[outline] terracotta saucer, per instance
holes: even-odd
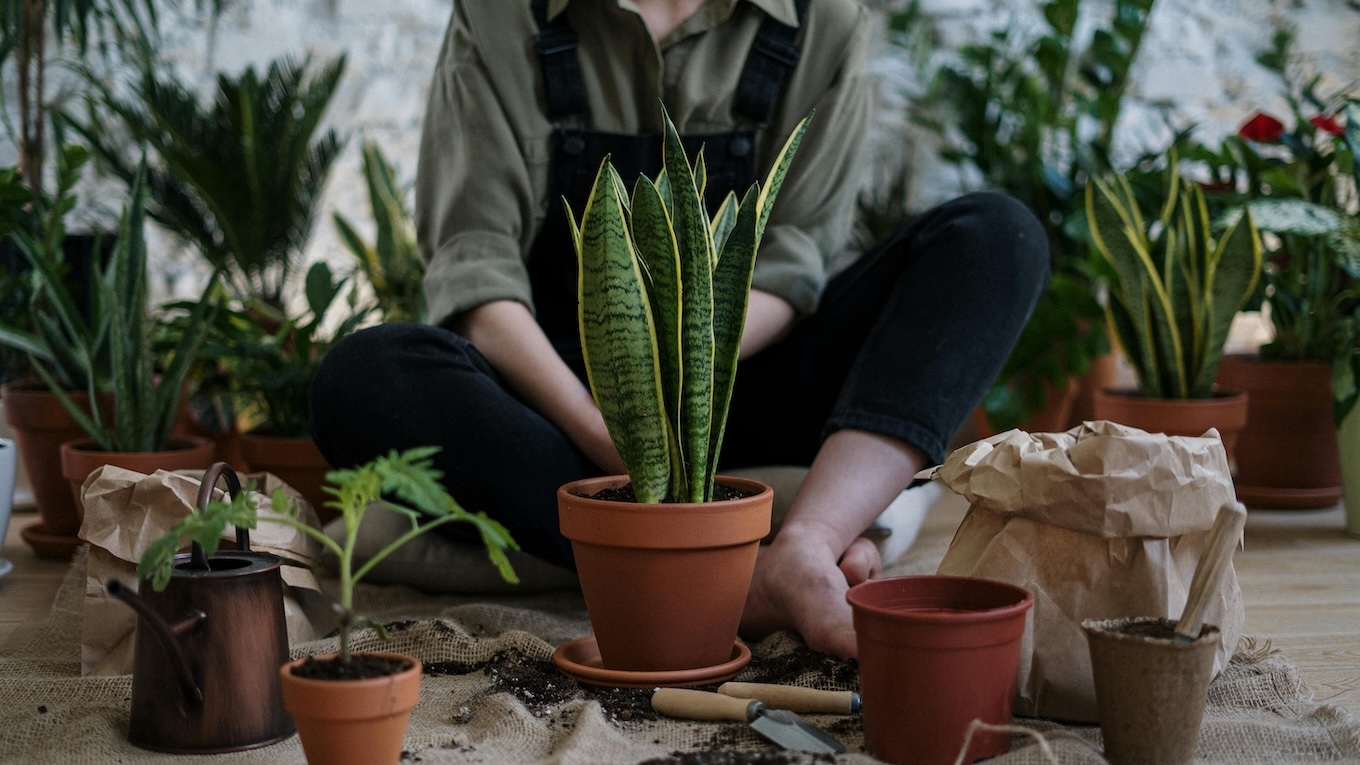
[[[73,557],[75,552],[85,541],[75,536],[53,535],[47,533],[43,524],[39,521],[20,529],[20,535],[24,542],[29,545],[37,556],[46,558],[69,559]]]
[[[584,684],[606,687],[633,688],[649,688],[662,686],[686,687],[721,683],[734,677],[752,658],[748,647],[739,641],[734,642],[732,657],[729,661],[708,667],[692,669],[652,672],[604,669],[595,636],[591,635],[562,644],[553,654],[553,662],[563,673]]]
[[[1290,510],[1324,509],[1336,506],[1342,499],[1342,490],[1341,486],[1313,488],[1289,488],[1234,485],[1237,499],[1253,509]]]

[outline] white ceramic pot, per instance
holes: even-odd
[[[17,448],[13,440],[0,437],[0,543],[3,543],[6,534],[13,505],[15,481],[17,466]],[[13,566],[11,563],[0,556],[0,578],[9,573]]]

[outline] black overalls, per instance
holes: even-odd
[[[533,43],[540,60],[547,99],[547,116],[554,124],[551,184],[547,216],[530,250],[528,265],[537,320],[554,346],[579,376],[583,372],[577,322],[577,263],[561,198],[567,198],[575,215],[582,214],[602,160],[607,155],[629,189],[641,173],[655,179],[662,165],[662,136],[658,134],[619,134],[584,129],[590,117],[576,37],[565,11],[548,21],[546,0],[532,0],[533,12],[540,30]],[[744,65],[732,111],[740,125],[767,126],[788,77],[799,58],[796,29],[768,16],[761,26]],[[716,211],[730,190],[740,197],[757,179],[754,129],[740,129],[727,132],[680,136],[691,161],[702,147],[708,180],[705,194],[708,211]],[[801,20],[809,0],[796,0],[796,9]]]

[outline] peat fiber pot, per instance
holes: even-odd
[[[869,580],[851,588],[847,595],[856,631],[866,749],[876,758],[899,765],[950,765],[958,760],[970,723],[975,719],[990,725],[1008,725],[1012,719],[1012,704],[1016,689],[1022,636],[1033,597],[1024,587],[978,578],[942,576],[911,576]],[[1009,749],[1010,733],[975,731],[961,762],[968,763],[1005,752]]]
[[[305,678],[293,674],[293,668],[307,660],[301,659],[282,665],[279,671],[285,708],[292,714],[307,761],[312,765],[393,765],[400,760],[411,710],[419,700],[422,663],[415,658],[395,653],[369,653],[364,655],[409,662],[409,667],[391,675],[355,680],[332,680]],[[324,660],[334,655],[315,658]]]
[[[1167,435],[1200,437],[1211,428],[1217,428],[1228,457],[1232,461],[1238,436],[1247,422],[1248,395],[1240,390],[1221,388],[1209,399],[1161,399],[1145,397],[1134,391],[1114,390],[1102,390],[1095,395],[1095,419],[1111,421],[1140,429],[1150,433],[1163,433]]]
[[[1360,538],[1360,406],[1356,406],[1343,421],[1337,432],[1338,447],[1342,462],[1345,511],[1346,532],[1350,537]]]
[[[82,543],[77,535],[82,521],[68,482],[63,474],[60,447],[64,442],[83,437],[85,433],[59,400],[42,382],[22,381],[5,385],[0,391],[5,418],[13,430],[20,458],[30,483],[42,520],[21,530],[21,536],[39,557],[69,558]],[[88,395],[74,392],[69,394],[76,404],[88,410]]]
[[[759,543],[770,531],[773,489],[756,480],[720,476],[716,482],[747,496],[714,502],[645,504],[597,499],[592,496],[605,489],[622,487],[629,481],[624,475],[568,482],[558,492],[560,530],[572,543],[578,575],[604,669],[637,672],[662,672],[712,667],[732,660],[740,619],[755,566]]]
[[[325,474],[332,469],[321,453],[311,437],[285,437],[246,433],[239,436],[240,453],[250,472],[270,472],[302,495],[317,513],[323,525],[338,516],[338,512],[324,505],[331,498],[322,488],[325,482]]]
[[[1174,638],[1175,621],[1148,616],[1124,619],[1083,621],[1082,626],[1088,638],[1105,758],[1113,765],[1189,765],[1194,757],[1219,639],[1219,629],[1205,624],[1196,640],[1183,642]]]
[[[149,452],[110,452],[99,450],[92,439],[82,438],[63,443],[60,448],[61,470],[69,485],[68,493],[74,500],[79,516],[83,520],[83,485],[88,476],[102,466],[110,465],[149,475],[160,469],[169,471],[180,470],[207,470],[215,461],[215,446],[210,440],[200,437],[184,436],[171,439],[165,451]]]
[[[1254,354],[1224,355],[1217,379],[1222,386],[1245,391],[1248,396],[1248,417],[1235,446],[1236,469],[1234,479],[1237,498],[1248,506],[1275,509],[1306,509],[1332,507],[1341,499],[1341,466],[1334,431],[1331,363],[1303,361],[1264,361]]]

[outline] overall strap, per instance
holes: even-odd
[[[731,111],[735,117],[748,119],[762,126],[769,124],[785,82],[800,58],[800,51],[796,41],[798,29],[783,23],[768,15],[760,27],[744,67]],[[810,0],[795,0],[796,12],[800,25],[805,18]]]
[[[547,0],[532,0],[532,8],[539,30],[534,39],[534,47],[540,58],[548,103],[548,119],[557,124],[571,117],[585,118],[589,113],[584,79],[577,50],[579,45],[577,34],[570,25],[565,11],[549,22],[547,15]]]

